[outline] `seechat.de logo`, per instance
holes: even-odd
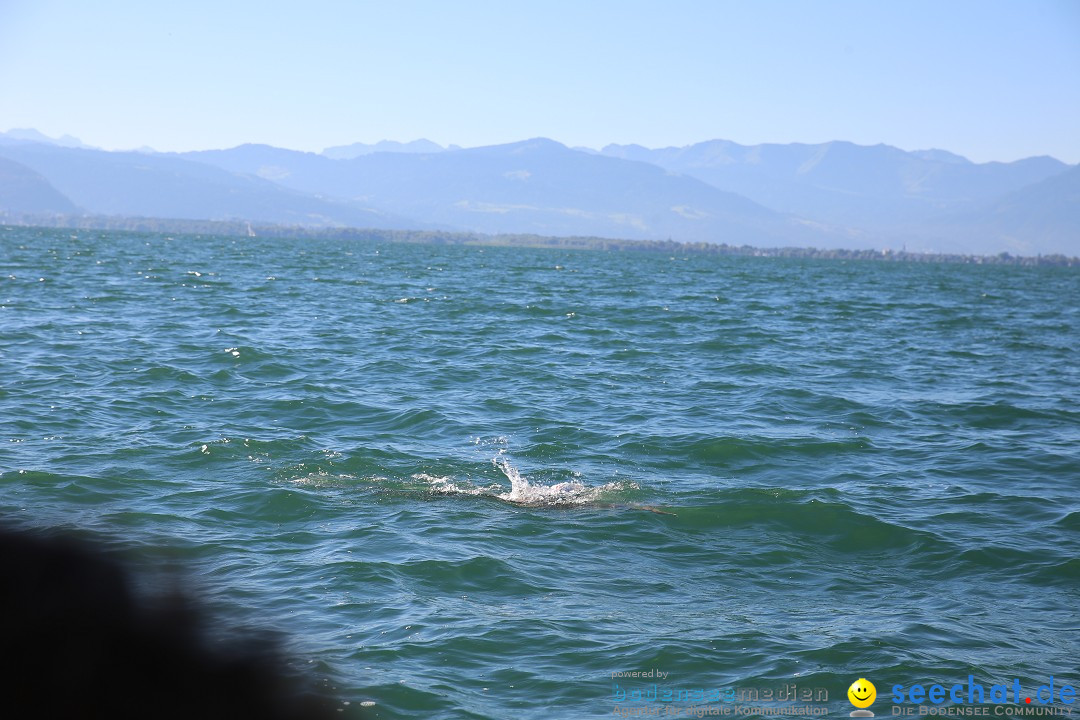
[[[873,704],[876,698],[876,687],[868,680],[864,678],[860,678],[852,683],[847,692],[849,700],[857,709],[850,713],[850,717],[874,717],[874,713],[866,708]]]

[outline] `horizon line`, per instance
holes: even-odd
[[[148,233],[196,237],[209,236],[273,239],[371,240],[376,235],[383,241],[393,243],[469,246],[491,246],[596,251],[670,251],[676,248],[693,253],[775,258],[798,257],[828,260],[849,260],[908,262],[934,262],[979,265],[987,264],[1080,266],[1080,256],[1057,253],[1021,255],[1005,251],[997,253],[971,253],[907,250],[904,242],[900,251],[888,246],[862,249],[845,247],[733,245],[725,242],[636,239],[587,235],[546,235],[534,233],[489,233],[473,231],[375,228],[354,226],[309,226],[253,222],[241,219],[190,219],[115,215],[73,214],[41,215],[26,213],[10,216],[0,211],[0,228]],[[139,224],[154,225],[149,229]]]

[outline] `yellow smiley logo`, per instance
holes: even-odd
[[[876,688],[872,683],[864,678],[858,678],[848,689],[847,694],[850,702],[857,708],[863,709],[872,705],[876,698]]]

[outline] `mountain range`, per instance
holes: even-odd
[[[609,145],[598,151],[571,148],[544,138],[478,148],[443,147],[426,140],[340,146],[316,154],[259,145],[187,153],[111,152],[90,148],[67,136],[57,142],[31,130],[0,133],[0,217],[83,214],[221,220],[308,226],[462,230],[489,233],[524,233],[782,246],[882,248],[991,254],[1080,254],[1080,168],[1044,156],[1007,163],[975,163],[944,150],[906,151],[885,145],[861,146],[850,143],[742,145],[719,139],[680,148],[650,149],[635,145]]]

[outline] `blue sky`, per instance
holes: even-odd
[[[612,142],[666,147],[720,137],[743,143],[844,140],[914,149],[941,147],[983,162],[1044,154],[1080,163],[1080,2],[1073,0],[849,2],[748,0],[744,2],[516,1],[272,2],[54,2],[50,0],[0,0],[0,130],[31,126],[51,135],[67,133],[108,149],[151,146],[160,150],[200,149],[256,142],[316,151],[331,145],[424,137],[444,144],[485,145],[544,135],[571,145],[597,147]]]

